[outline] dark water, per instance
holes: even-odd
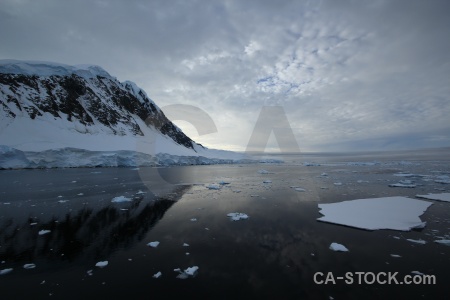
[[[315,221],[320,215],[317,204],[354,199],[390,196],[412,196],[427,193],[448,192],[450,185],[435,183],[432,177],[450,174],[450,166],[446,155],[406,156],[392,156],[343,159],[334,157],[320,158],[322,166],[301,166],[302,161],[312,161],[311,157],[289,157],[284,164],[227,165],[129,169],[123,168],[36,170],[0,171],[0,269],[13,268],[11,273],[0,276],[0,299],[50,298],[61,299],[139,299],[183,297],[205,299],[316,299],[356,299],[448,299],[450,292],[450,248],[432,241],[450,234],[450,203],[436,202],[420,218],[428,223],[422,231],[401,232],[387,230],[367,231]],[[345,284],[342,280],[334,284],[318,285],[312,280],[315,272],[332,272],[337,276],[359,271],[372,272],[399,272],[399,278],[413,271],[436,275],[437,285],[417,285]],[[429,175],[414,179],[418,185],[415,189],[389,188],[388,184],[402,179],[392,175],[400,171]],[[195,277],[178,280],[175,268],[185,269],[193,266],[200,267]],[[225,216],[231,212],[242,212],[250,215],[250,219],[233,222]],[[328,246],[333,242],[344,244],[350,251],[346,253],[330,251]],[[230,182],[217,190],[207,190],[206,185],[223,181]],[[112,199],[118,196],[133,198],[131,202],[111,203]],[[425,245],[412,244],[407,238],[427,240]],[[109,261],[105,268],[94,267],[98,261]],[[298,193],[289,186],[300,186],[308,191]],[[146,245],[153,241],[161,242],[156,249]],[[354,163],[356,161],[382,161],[374,164]],[[36,264],[35,269],[24,269],[23,264]],[[39,230],[52,230],[47,235],[38,235]],[[151,277],[159,271],[163,274],[157,279]],[[271,174],[259,174],[260,169],[268,170]],[[393,258],[389,254],[399,254],[402,258]],[[342,186],[335,186],[333,182],[342,182]],[[324,171],[328,176],[318,177]]]

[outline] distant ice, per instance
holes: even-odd
[[[401,256],[396,254],[390,254],[391,257],[397,258],[401,258]]]
[[[153,278],[158,278],[162,276],[162,274],[159,270],[157,273],[153,275]]]
[[[186,243],[183,243],[184,248],[185,247],[189,247],[190,245]]]
[[[250,217],[246,214],[244,213],[240,213],[236,212],[234,213],[228,213],[227,216],[230,217],[231,220],[236,221],[248,219]]]
[[[25,269],[32,269],[36,267],[37,266],[33,263],[29,264],[26,264],[22,267]]]
[[[108,265],[108,261],[100,261],[99,263],[98,261],[95,265],[96,267],[103,268],[107,266]]]
[[[263,183],[272,183],[272,181],[270,180],[264,180]]]
[[[292,187],[295,191],[302,192],[306,192],[306,190],[305,189],[298,186],[290,186],[291,189]]]
[[[154,248],[155,248],[161,243],[158,241],[153,241],[155,242],[151,242],[146,245]]]
[[[408,231],[414,228],[422,228],[426,223],[421,221],[419,216],[422,215],[431,204],[430,202],[397,196],[398,197],[390,197],[350,200],[341,202],[325,204],[319,204],[320,213],[324,216],[316,220],[326,222],[363,229],[371,230],[388,229],[404,231]]]
[[[421,239],[418,240],[414,239],[406,239],[407,241],[412,242],[417,244],[421,244],[423,245],[427,243],[427,242]]]
[[[47,234],[51,232],[50,230],[40,230],[38,233],[39,235],[43,235]]]
[[[340,186],[343,184],[340,182],[335,182],[334,185],[336,186]]]
[[[223,185],[227,185],[231,183],[232,182],[221,180],[223,181],[219,181],[218,184]]]
[[[424,273],[417,271],[411,271],[412,274],[417,275],[422,275],[420,276],[425,275]]]
[[[179,275],[175,278],[182,279],[186,279],[190,277],[192,277],[196,275],[199,269],[199,267],[197,266],[192,266],[194,267],[189,267],[183,271],[179,268],[174,269],[174,271],[179,273]]]
[[[416,195],[416,197],[439,201],[450,202],[450,193],[446,193],[434,194],[429,193],[428,195]]]
[[[13,271],[13,268],[6,268],[8,269],[4,269],[0,270],[0,275],[5,275]]]
[[[334,251],[348,252],[349,251],[344,245],[333,242],[329,247],[329,249],[333,250]]]
[[[128,198],[124,196],[117,196],[119,197],[114,197],[111,202],[115,203],[126,202],[132,201],[132,199],[130,198]]]
[[[443,240],[436,240],[433,242],[448,246],[450,246],[450,240],[446,239],[441,239]]]
[[[392,175],[395,175],[393,176],[406,177],[414,177],[415,175],[416,174],[408,173],[397,173]]]
[[[401,180],[397,183],[393,184],[389,184],[389,187],[397,187],[410,188],[414,188],[417,186],[410,180]]]
[[[197,218],[191,218],[190,221],[195,222],[197,221]]]
[[[269,174],[272,173],[266,170],[262,169],[257,172],[260,174]]]
[[[210,184],[205,187],[211,190],[220,190],[220,188],[221,188],[219,184]]]

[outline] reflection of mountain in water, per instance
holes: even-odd
[[[158,221],[162,219],[166,211],[188,190],[190,186],[179,186],[167,197],[160,197],[155,201],[144,204],[143,196],[128,204],[108,206],[96,211],[91,208],[84,208],[74,213],[67,213],[65,217],[56,222],[56,219],[34,226],[28,225],[35,219],[31,218],[20,224],[12,219],[7,220],[0,228],[0,261],[27,263],[42,259],[67,261],[71,262],[83,259],[105,259],[118,248],[125,249],[130,247],[144,238],[147,233]],[[42,229],[51,230],[51,233],[41,236],[37,232]]]

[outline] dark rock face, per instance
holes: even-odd
[[[69,122],[77,121],[88,127],[99,123],[111,129],[112,133],[118,135],[129,135],[142,136],[143,132],[135,118],[140,118],[148,126],[153,127],[179,144],[189,148],[193,149],[193,141],[174,125],[143,91],[130,83],[121,83],[116,78],[97,75],[89,78],[75,74],[42,76],[17,74],[0,74],[0,109],[4,111],[4,115],[10,118],[15,118],[17,109],[32,118],[41,117],[47,112],[55,118],[66,118]],[[15,105],[16,109],[12,110]]]

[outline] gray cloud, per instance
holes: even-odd
[[[352,150],[377,148],[383,150],[420,147],[450,146],[450,81],[449,1],[113,1],[56,1],[4,0],[0,5],[0,58],[56,61],[68,64],[91,63],[100,65],[120,80],[132,80],[147,91],[148,95],[160,106],[179,103],[197,106],[210,114],[218,129],[217,133],[199,136],[196,129],[182,121],[178,123],[191,137],[209,147],[245,150],[263,105],[280,105],[284,108],[301,150]],[[278,147],[272,138],[269,147]]]

